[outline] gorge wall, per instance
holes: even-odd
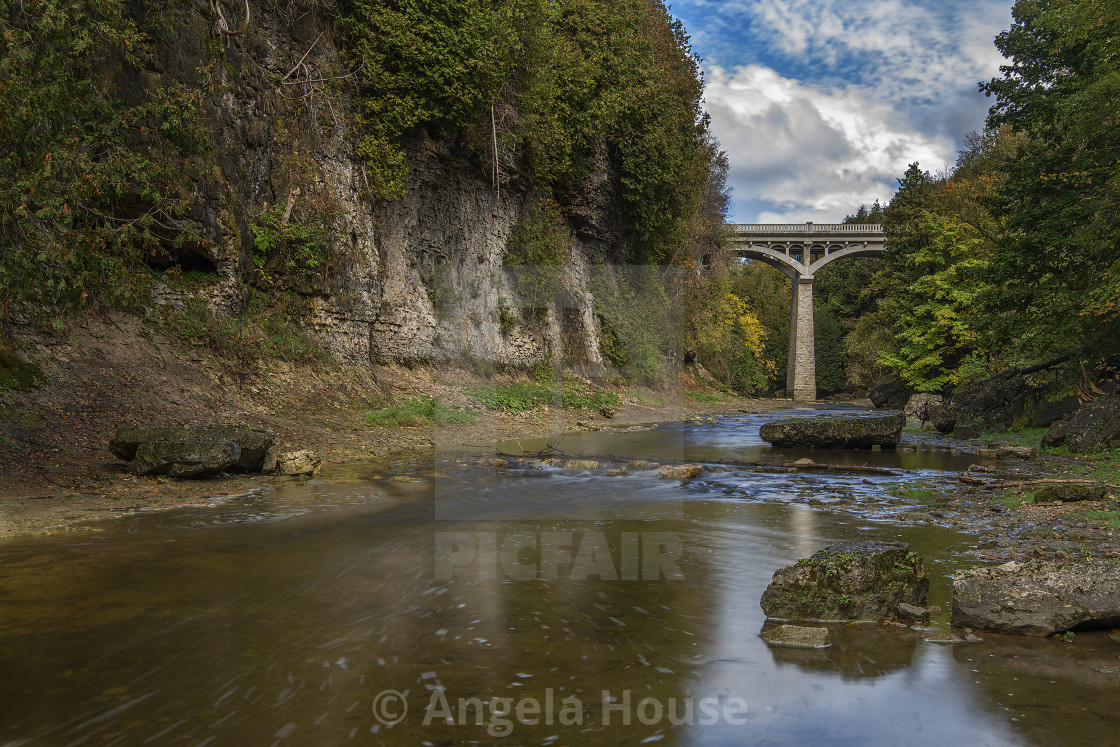
[[[224,314],[241,312],[251,291],[298,293],[302,328],[337,360],[360,365],[388,361],[447,361],[471,356],[502,364],[531,365],[557,350],[575,365],[601,366],[597,323],[586,281],[590,264],[618,257],[625,245],[617,208],[616,177],[606,156],[598,160],[585,186],[569,195],[561,205],[571,242],[571,261],[562,270],[565,309],[520,309],[503,260],[512,235],[538,197],[514,172],[496,188],[489,166],[477,150],[450,145],[421,130],[409,136],[407,194],[397,201],[373,199],[362,157],[355,152],[361,123],[347,78],[350,73],[336,46],[330,14],[256,3],[246,31],[235,37],[215,32],[210,5],[199,1],[171,17],[165,36],[146,51],[138,86],[149,94],[171,81],[196,84],[203,69],[212,77],[203,115],[214,147],[201,165],[189,222],[201,241],[163,242],[150,264],[164,273],[154,292],[158,304],[180,304],[199,297]],[[267,207],[291,204],[293,220],[325,219],[326,269],[313,275],[276,277],[269,265],[254,264],[254,219]],[[187,269],[194,269],[192,285],[175,281]]]

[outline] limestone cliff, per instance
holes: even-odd
[[[209,4],[199,1],[175,16],[167,35],[148,52],[140,86],[150,92],[169,80],[192,82],[210,64],[214,91],[207,96],[205,120],[214,146],[210,160],[202,170],[191,218],[202,241],[179,245],[165,241],[153,265],[205,271],[206,281],[189,288],[158,282],[156,302],[175,304],[196,296],[229,314],[242,310],[251,284],[266,291],[282,286],[299,293],[304,311],[300,326],[338,360],[358,364],[395,360],[439,362],[468,356],[525,366],[560,348],[572,363],[601,365],[597,324],[586,287],[589,264],[616,256],[623,245],[616,208],[615,177],[606,158],[601,158],[583,188],[570,195],[562,206],[572,241],[571,263],[564,269],[565,309],[519,310],[502,260],[512,234],[535,194],[514,175],[497,188],[480,155],[417,131],[407,143],[409,173],[406,196],[393,202],[372,199],[362,158],[355,153],[359,127],[346,64],[336,47],[330,13],[293,12],[278,5],[254,4],[253,20],[241,36],[215,35]],[[296,211],[329,215],[329,271],[310,281],[277,284],[253,262],[253,219],[265,206],[290,205]],[[517,324],[501,323],[499,307],[511,308]]]

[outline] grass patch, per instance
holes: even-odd
[[[411,399],[399,405],[370,410],[366,417],[368,424],[388,427],[397,427],[419,425],[433,426],[442,425],[472,423],[476,421],[474,414],[461,408],[444,405],[433,398],[425,396]]]
[[[1036,491],[1027,491],[1020,493],[1016,491],[1006,491],[992,498],[992,503],[1000,505],[1008,509],[1015,509],[1020,507],[1025,504],[1033,504],[1035,500]]]
[[[1120,483],[1120,449],[1114,449],[1085,455],[1077,455],[1082,460],[1078,463],[1070,464],[1065,469],[1069,476],[1096,480],[1111,484]],[[1068,447],[1063,446],[1059,448],[1065,449],[1064,455],[1069,455]],[[1048,449],[1046,453],[1051,453]]]
[[[553,383],[544,381],[525,382],[502,386],[478,386],[465,389],[466,394],[482,404],[489,410],[515,412],[520,412],[544,406],[553,405],[576,409],[597,410],[604,406],[618,407],[621,402],[615,393],[602,391],[592,386],[584,385],[572,378],[566,377],[559,386]]]
[[[1097,523],[1099,526],[1114,530],[1120,530],[1120,512],[1113,510],[1098,510],[1081,513],[1084,518]]]
[[[1036,445],[1040,442],[1042,437],[1049,429],[1048,427],[1025,427],[1017,428],[1013,427],[1009,429],[1001,431],[993,431],[982,434],[984,438],[1002,441],[1012,445]]]
[[[696,402],[705,403],[723,402],[728,397],[725,394],[713,392],[689,392],[687,391],[683,393],[685,398],[689,399]]]
[[[633,391],[629,393],[636,401],[642,404],[653,407],[662,408],[666,406],[666,402],[664,399],[650,395],[646,393],[638,391]]]

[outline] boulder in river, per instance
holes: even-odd
[[[683,464],[681,465],[665,465],[660,468],[659,473],[663,478],[672,479],[690,479],[696,477],[701,471],[704,465],[694,464]]]
[[[130,462],[130,469],[138,475],[163,474],[178,477],[196,477],[231,468],[253,471],[260,469],[266,453],[273,443],[273,436],[266,431],[235,426],[213,425],[191,425],[178,427],[130,426],[119,429],[110,442],[109,449],[117,457]]]
[[[846,416],[822,418],[788,418],[763,424],[760,430],[761,438],[775,446],[784,447],[828,448],[869,448],[876,445],[886,448],[894,448],[900,439],[906,420],[905,413],[896,413],[891,415],[866,417],[856,416]]]
[[[1038,560],[1023,562],[1014,561],[995,567],[980,567],[959,571],[954,578],[952,616],[952,625],[1000,633],[1048,635],[1078,628],[1120,626],[1120,566],[1110,560],[1066,561]]]
[[[761,598],[761,605],[768,618],[794,620],[877,620],[897,616],[901,602],[921,608],[925,605],[929,582],[924,573],[922,560],[903,542],[866,541],[861,543],[832,545],[797,563],[778,570]]]

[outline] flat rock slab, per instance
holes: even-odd
[[[260,470],[266,453],[273,443],[273,436],[265,431],[235,426],[213,425],[191,425],[178,427],[131,426],[119,429],[109,443],[109,450],[120,459],[130,462],[130,470],[139,475],[162,474],[177,477],[197,477],[231,468],[253,471]]]
[[[1056,501],[1065,502],[1094,501],[1104,500],[1108,494],[1107,486],[1099,482],[1086,482],[1082,483],[1053,483],[1047,484],[1040,488],[1035,495],[1036,502],[1052,502]]]
[[[760,602],[767,618],[789,620],[878,620],[897,616],[901,602],[924,608],[929,582],[924,573],[922,561],[905,542],[866,542],[828,546],[810,557],[776,571]]]
[[[1120,565],[1110,560],[1068,561],[1039,560],[1020,563],[1015,561],[995,567],[982,567],[959,571],[954,578],[952,625],[1007,634],[1051,635],[1078,627],[1109,627],[1120,625]]]
[[[760,634],[761,638],[769,644],[773,646],[797,648],[826,648],[831,646],[831,642],[828,629],[821,627],[807,627],[785,624],[767,630]]]
[[[761,438],[775,446],[784,447],[827,448],[843,448],[847,449],[870,448],[875,445],[885,448],[894,448],[900,440],[906,417],[903,412],[890,415],[865,417],[857,416],[846,416],[823,418],[788,418],[763,424],[760,430]]]

